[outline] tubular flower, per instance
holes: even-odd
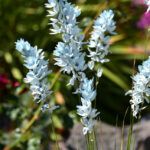
[[[84,126],[83,130],[83,134],[87,134],[87,133],[92,131],[95,124],[95,118],[98,116],[99,112],[97,112],[97,109],[92,108],[92,102],[95,98],[96,96],[96,92],[93,87],[93,80],[89,80],[86,78],[85,77],[82,83],[81,81],[81,84],[78,90],[78,91],[81,95],[81,103],[83,103],[79,106],[77,106],[77,112],[82,118],[82,122]]]
[[[94,67],[95,62],[103,63],[109,61],[109,60],[105,58],[106,54],[107,56],[109,52],[108,49],[109,49],[110,35],[114,35],[115,34],[114,30],[116,29],[115,22],[113,19],[114,18],[114,14],[112,10],[106,10],[102,12],[99,17],[95,20],[94,25],[94,29],[91,35],[91,36],[88,47],[89,47],[89,56],[91,60],[90,62],[89,60],[89,68],[92,70]],[[101,73],[96,73],[99,75],[101,75]]]
[[[71,79],[69,84],[73,85],[75,80],[79,78],[87,67],[85,63],[85,53],[81,52],[81,48],[83,43],[84,36],[81,33],[81,29],[77,26],[77,22],[76,19],[80,14],[80,10],[69,3],[65,0],[61,0],[57,1],[58,0],[49,0],[46,6],[49,10],[48,11],[48,15],[50,18],[51,26],[52,24],[51,34],[61,34],[62,36],[63,42],[59,42],[54,51],[54,54],[56,62],[55,64],[61,67],[61,71],[63,71],[69,74],[73,75]]]
[[[130,101],[131,105],[131,108],[133,112],[133,116],[136,117],[137,117],[137,114],[145,107],[143,107],[145,100],[148,104],[149,103],[149,99],[148,99],[150,95],[150,56],[149,59],[143,62],[143,64],[138,67],[138,71],[140,71],[134,76],[133,77],[133,89],[127,92],[127,94],[130,94],[132,98]]]
[[[84,99],[88,101],[93,101],[95,99],[96,95],[96,90],[94,90],[93,81],[93,79],[89,80],[87,79],[89,78],[84,77],[83,82],[82,80],[79,88],[78,91],[81,95],[83,98]]]
[[[26,41],[25,41],[22,39],[21,39],[16,42],[16,48],[22,55],[24,59],[24,63],[25,67],[29,69],[29,71],[27,74],[25,79],[24,80],[25,82],[30,84],[30,89],[34,98],[34,100],[38,103],[46,100],[47,96],[51,94],[51,92],[49,89],[49,87],[48,82],[46,78],[49,73],[51,73],[52,72],[48,70],[48,61],[44,60],[44,52],[42,52],[42,49],[37,49],[37,46],[33,47]],[[42,110],[44,110],[44,109],[46,105],[44,106],[43,106]]]

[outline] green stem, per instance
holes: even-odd
[[[128,135],[127,148],[126,150],[130,150],[131,149],[131,145],[133,141],[133,137],[132,132],[133,134],[133,127],[134,119],[131,114],[131,122],[130,120],[131,124],[129,130]]]
[[[121,140],[121,146],[120,150],[123,150],[124,140],[124,131],[125,123],[125,119],[128,111],[128,107],[127,109],[124,116],[122,128],[121,137],[122,135]]]
[[[96,150],[98,150],[96,137],[96,132],[95,127],[93,131],[94,141],[96,143],[94,143]]]
[[[24,135],[30,128],[37,119],[38,118],[41,111],[41,108],[43,104],[43,103],[42,101],[40,105],[39,105],[37,109],[34,113],[33,118],[32,116],[31,120],[28,121],[26,126],[25,127],[21,129],[21,133],[22,133],[19,139],[17,139],[11,143],[5,146],[7,147],[4,147],[8,150],[9,150],[14,147],[21,141],[24,136]],[[52,89],[60,76],[60,71],[58,71],[55,76],[52,82],[50,89]]]
[[[28,130],[37,119],[38,118],[41,111],[41,108],[43,104],[43,103],[42,101],[38,108],[35,112],[32,118],[31,119],[23,129],[21,129],[21,132],[24,133]]]
[[[52,116],[52,115],[51,113],[51,117],[52,127],[52,131],[55,136],[56,141],[55,146],[56,144],[56,150],[60,150],[58,141],[57,134],[55,132],[54,124]]]
[[[147,56],[147,49],[148,45],[149,41],[148,43],[150,31],[149,30],[148,28],[146,35],[145,45],[144,50],[145,56]]]
[[[87,134],[88,141],[87,144],[87,150],[97,150],[96,140],[94,130],[92,132]]]

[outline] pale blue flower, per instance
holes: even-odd
[[[150,56],[149,59],[143,62],[142,65],[139,66],[138,69],[139,72],[135,75],[134,75],[132,79],[133,79],[133,86],[132,90],[128,91],[127,94],[131,95],[131,99],[130,101],[133,114],[134,117],[137,117],[138,113],[143,109],[143,105],[145,101],[148,103],[149,103],[150,89]]]
[[[96,120],[94,118],[90,117],[91,118],[82,118],[82,122],[84,126],[83,129],[83,134],[86,135],[87,133],[91,133],[92,132],[94,127],[96,123]],[[95,114],[96,117],[99,113],[96,113],[98,114]]]
[[[61,42],[59,42],[54,52],[54,56],[56,56],[55,61],[56,59],[56,63],[54,63],[62,68],[61,70],[68,73],[68,74],[73,73],[73,71],[77,72],[81,72],[85,70],[86,69],[85,60],[84,61],[85,54],[83,53],[81,53],[75,50],[73,46],[72,48],[72,45]]]
[[[94,61],[89,61],[88,64],[89,69],[92,70],[93,70],[95,63]]]
[[[56,62],[55,64],[61,67],[61,71],[63,71],[67,73],[68,74],[72,74],[72,77],[69,83],[69,84],[73,85],[75,81],[76,80],[81,78],[80,76],[82,73],[87,67],[86,63],[85,62],[85,54],[81,50],[83,42],[84,37],[81,33],[81,29],[78,27],[76,18],[80,15],[80,10],[69,3],[65,0],[55,1],[57,0],[49,0],[46,6],[48,8],[48,12],[50,19],[50,23],[52,26],[52,34],[61,34],[62,36],[63,42],[59,42],[54,51],[54,54]]]
[[[82,120],[82,122],[84,125],[83,130],[83,134],[86,135],[87,133],[91,133],[93,130],[93,128],[95,124],[95,120],[85,118],[85,119]]]
[[[93,109],[92,106],[92,101],[95,99],[96,95],[96,90],[94,90],[93,83],[93,79],[89,80],[87,79],[89,78],[84,77],[82,82],[80,84],[80,88],[79,86],[78,93],[82,94],[81,95],[81,105],[78,105],[77,108],[77,112],[82,118],[82,122],[84,126],[83,130],[83,134],[87,134],[87,133],[92,131],[93,129],[94,124],[95,126],[95,118],[98,116],[99,112],[97,112],[97,109]]]
[[[95,119],[99,114],[99,112],[97,112],[97,109],[93,109],[92,106],[92,102],[90,101],[84,100],[86,99],[81,98],[82,105],[78,106],[77,107],[77,112],[82,118],[82,124],[84,125],[83,130],[83,134],[87,134],[87,133],[92,131],[95,124]]]
[[[102,76],[103,70],[104,69],[98,68],[97,73],[97,77],[100,78]]]
[[[82,105],[78,105],[77,108],[77,113],[84,118],[92,118],[92,119],[96,118],[99,113],[98,111],[97,113],[97,109],[93,109],[92,106],[92,102],[90,101],[84,100],[86,99],[81,98],[81,101]]]
[[[48,63],[44,58],[44,53],[41,49],[37,49],[37,47],[32,47],[28,42],[23,40],[24,39],[19,39],[21,40],[17,40],[16,44],[16,48],[22,55],[24,59],[25,64],[24,64],[29,70],[29,72],[27,74],[25,79],[24,80],[25,82],[30,84],[30,89],[34,98],[34,100],[38,102],[38,103],[42,101],[46,101],[46,99],[51,93],[51,91],[49,89],[49,85],[46,77],[47,77],[48,74],[52,72],[48,70]]]
[[[51,30],[53,34],[64,33],[66,36],[66,33],[68,33],[73,36],[78,34],[79,38],[81,35],[79,33],[80,29],[76,26],[77,24],[76,19],[80,14],[80,10],[76,7],[75,7],[69,3],[65,0],[59,0],[61,1],[53,0],[49,0],[47,4],[45,5],[48,10],[48,16],[50,16],[50,21],[53,28]]]
[[[57,105],[51,106],[48,104],[44,104],[41,109],[42,112],[49,111],[51,113],[55,110],[59,108],[59,106]]]
[[[114,14],[112,10],[106,10],[102,12],[99,17],[95,20],[94,25],[94,29],[91,35],[91,36],[88,47],[89,47],[89,53],[88,57],[91,59],[88,64],[89,64],[89,67],[91,70],[95,68],[94,67],[93,65],[97,65],[94,63],[104,63],[109,61],[109,59],[104,58],[108,55],[109,51],[110,36],[116,33],[114,31],[116,28],[115,21],[113,20],[114,18]],[[97,74],[99,78],[100,76],[99,71],[97,70],[98,71]],[[99,68],[98,68],[99,70],[101,69]]]
[[[82,118],[82,122],[84,126],[83,133],[86,134],[92,131],[95,123],[95,120],[99,113],[97,110],[92,108],[92,103],[96,97],[96,91],[94,88],[94,79],[89,80],[86,76],[85,71],[88,65],[92,71],[97,63],[102,63],[110,61],[104,57],[109,53],[108,49],[109,47],[110,35],[115,34],[114,31],[116,27],[113,19],[114,15],[112,10],[107,11],[103,11],[103,12],[97,19],[94,24],[94,29],[91,36],[89,44],[88,43],[89,53],[88,58],[90,59],[88,63],[85,61],[86,53],[82,52],[83,41],[84,37],[81,33],[81,29],[78,27],[77,18],[80,14],[80,10],[76,7],[65,0],[49,0],[46,6],[48,9],[48,15],[50,18],[51,34],[60,34],[62,37],[62,42],[58,42],[58,43],[54,51],[55,60],[56,62],[55,64],[61,67],[61,71],[72,75],[72,76],[69,82],[70,85],[74,85],[76,80],[77,85],[78,85],[77,89],[75,93],[81,94],[81,105],[77,105],[77,112]],[[98,67],[97,72],[97,77],[101,77],[102,73],[102,69]]]
[[[78,91],[81,95],[83,98],[84,99],[88,101],[93,101],[95,99],[96,95],[96,90],[94,90],[93,79],[89,80],[89,79],[85,77],[84,79],[83,77],[83,80],[80,84],[80,86],[78,90]]]
[[[91,101],[88,101],[82,98],[81,99],[82,105],[81,106],[77,106],[77,112],[80,116],[84,118],[88,117],[91,112],[92,106],[91,105]]]

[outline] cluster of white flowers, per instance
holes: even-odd
[[[148,103],[150,102],[149,100],[150,92],[150,56],[149,59],[143,62],[143,64],[138,67],[139,72],[134,76],[133,77],[133,89],[127,92],[127,94],[130,94],[132,98],[130,101],[131,103],[131,107],[133,112],[133,116],[136,117],[137,117],[137,114],[144,108],[143,105],[145,101]]]
[[[108,51],[110,40],[110,35],[114,35],[115,34],[114,30],[116,29],[115,22],[113,19],[114,18],[114,14],[112,10],[104,10],[100,15],[95,21],[94,25],[94,29],[91,36],[88,47],[89,47],[89,56],[91,60],[88,64],[90,69],[92,70],[94,68],[95,64],[95,62],[102,63],[110,61],[104,57],[107,55],[108,55],[109,51]],[[102,70],[99,67],[97,75],[99,78],[101,75]]]
[[[113,19],[114,15],[112,10],[104,11],[98,18],[95,22],[94,27],[94,31],[92,32],[92,36],[88,45],[90,54],[87,56],[82,50],[84,35],[81,34],[81,29],[78,27],[77,18],[80,14],[80,10],[78,8],[67,2],[67,0],[49,0],[45,7],[48,8],[48,15],[50,18],[50,25],[52,25],[51,34],[58,34],[62,35],[62,42],[58,42],[58,43],[54,51],[54,54],[56,62],[55,64],[61,67],[61,71],[65,72],[72,75],[69,84],[73,86],[76,80],[78,84],[77,89],[75,93],[79,93],[81,96],[81,105],[77,106],[77,112],[82,118],[82,122],[84,126],[83,131],[84,134],[91,132],[95,123],[95,120],[98,114],[97,110],[92,108],[92,103],[96,96],[96,90],[94,90],[94,79],[89,80],[86,76],[85,71],[88,67],[87,63],[85,61],[85,57],[90,58],[89,65],[91,71],[94,67],[96,61],[101,63],[107,61],[104,57],[108,54],[109,43],[110,35],[114,34],[114,31],[116,27]],[[99,78],[102,74],[102,70],[100,67],[97,71],[97,75]],[[96,47],[96,52],[92,50]]]
[[[49,87],[48,82],[46,76],[52,72],[48,70],[48,61],[44,60],[44,52],[42,52],[42,49],[37,49],[37,46],[33,47],[26,41],[25,41],[22,39],[19,40],[17,40],[16,44],[16,48],[23,56],[25,64],[24,63],[25,67],[29,69],[29,71],[26,76],[25,81],[25,82],[30,84],[30,88],[35,101],[38,103],[42,101],[44,101],[45,102],[47,97],[51,94],[51,90],[50,92]],[[44,104],[42,108],[43,111],[50,108],[48,104]]]
[[[150,0],[145,0],[145,4],[148,6],[147,11],[148,13],[150,10]]]
[[[84,78],[80,85],[79,90],[80,95],[81,93],[81,101],[82,105],[78,106],[77,107],[77,112],[82,118],[82,122],[84,126],[83,130],[83,134],[87,134],[87,133],[92,131],[95,124],[95,119],[99,113],[98,111],[97,113],[97,109],[93,109],[92,106],[92,101],[95,99],[96,95],[96,90],[94,90],[93,83],[93,79],[91,80],[86,79],[88,78]]]
[[[69,3],[65,0],[48,0],[48,2],[45,6],[49,9],[48,12],[48,16],[50,17],[50,21],[52,26],[51,32],[52,30],[52,34],[61,34],[62,36],[63,42],[59,42],[55,49],[54,54],[56,62],[55,64],[61,67],[61,70],[69,74],[73,73],[72,74],[72,77],[69,83],[69,84],[74,85],[74,81],[81,76],[82,76],[83,72],[87,67],[85,63],[85,53],[81,52],[81,48],[83,43],[84,36],[81,33],[81,29],[77,26],[77,22],[76,19],[80,14],[80,10]]]
[[[84,37],[80,28],[78,27],[77,18],[80,14],[80,10],[76,7],[65,0],[48,0],[47,4],[44,5],[48,8],[48,15],[50,18],[50,24],[52,27],[51,34],[60,34],[62,37],[62,42],[58,42],[58,43],[54,51],[54,54],[56,62],[55,64],[61,67],[61,71],[65,72],[72,75],[72,76],[69,82],[70,85],[74,85],[75,81],[77,81],[77,89],[75,93],[79,93],[81,96],[81,105],[77,105],[77,112],[82,118],[82,122],[84,126],[83,130],[83,134],[87,134],[87,133],[92,131],[95,123],[96,118],[98,115],[97,109],[92,109],[92,103],[96,97],[96,91],[94,87],[94,78],[89,80],[86,76],[85,71],[88,67],[84,57],[92,59],[88,63],[91,70],[94,68],[96,62],[102,63],[108,61],[105,57],[108,53],[110,35],[113,35],[116,27],[113,19],[114,15],[112,10],[106,11],[103,12],[94,23],[94,30],[91,37],[90,41],[88,45],[90,55],[89,53],[88,57],[85,52],[82,51]],[[30,84],[30,88],[35,101],[38,103],[42,101],[45,103],[41,109],[42,111],[49,110],[52,112],[55,109],[59,107],[57,106],[50,107],[46,102],[47,97],[52,93],[49,89],[48,81],[46,77],[51,71],[48,70],[48,62],[44,58],[44,53],[41,49],[37,49],[37,46],[33,47],[26,41],[21,39],[16,42],[16,49],[23,55],[25,64],[24,64],[29,70],[25,78],[25,82]],[[102,74],[102,69],[98,68],[97,75],[99,78]],[[93,48],[97,50],[93,52]]]

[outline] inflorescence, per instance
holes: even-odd
[[[42,49],[38,49],[37,46],[33,47],[26,41],[25,41],[22,39],[21,39],[16,42],[16,48],[22,55],[24,59],[24,63],[25,67],[29,69],[29,71],[27,74],[25,80],[24,78],[25,83],[29,83],[30,85],[30,89],[32,93],[34,100],[38,103],[42,101],[45,103],[41,109],[44,111],[48,109],[52,110],[55,108],[57,108],[57,106],[55,106],[52,108],[50,108],[49,104],[46,103],[46,100],[48,96],[53,92],[49,90],[49,86],[46,76],[51,73],[51,70],[48,69],[48,61],[44,59],[44,51],[43,53]]]
[[[69,85],[76,86],[75,94],[79,94],[81,98],[81,104],[77,106],[77,114],[81,116],[82,124],[84,125],[83,130],[83,134],[91,133],[95,124],[96,117],[100,114],[95,108],[92,108],[93,101],[96,99],[96,89],[98,78],[102,77],[102,70],[101,65],[110,60],[106,58],[109,52],[110,40],[111,36],[115,34],[116,24],[114,20],[114,14],[112,10],[104,10],[97,18],[94,23],[93,30],[90,38],[88,42],[83,42],[85,40],[81,30],[78,26],[77,18],[81,13],[79,9],[70,3],[67,2],[67,0],[48,0],[48,3],[45,5],[48,10],[48,15],[50,22],[51,27],[50,32],[52,34],[58,34],[62,36],[62,41],[57,44],[54,51],[55,61],[56,61],[55,65],[61,66],[61,71],[72,76],[68,84]],[[42,49],[38,49],[37,46],[33,47],[26,41],[21,39],[16,42],[16,48],[22,55],[24,59],[24,63],[25,67],[29,70],[24,81],[30,84],[30,89],[34,98],[37,103],[41,102],[45,103],[43,104],[42,111],[49,109],[51,111],[59,107],[57,106],[50,107],[47,101],[47,97],[53,92],[49,88],[47,77],[51,72],[48,68],[48,61],[44,59],[44,53]],[[145,102],[149,103],[150,89],[150,56],[149,59],[143,62],[143,64],[138,67],[138,73],[133,76],[133,86],[132,90],[126,92],[132,97],[130,101],[133,114],[136,118],[138,114],[144,107]],[[89,79],[87,72],[92,71],[95,73],[92,79]],[[146,12],[150,11],[150,0],[145,0],[145,3],[148,7]],[[83,46],[87,43],[87,51],[83,51]]]
[[[77,85],[75,93],[80,95],[81,99],[81,104],[77,106],[77,114],[81,116],[83,126],[83,134],[86,134],[92,132],[95,122],[96,118],[99,114],[96,108],[92,108],[92,104],[96,97],[96,86],[95,82],[97,78],[101,77],[102,73],[101,64],[109,61],[105,57],[109,54],[110,36],[115,34],[114,30],[116,27],[114,19],[114,14],[112,10],[106,10],[101,13],[94,23],[94,28],[90,38],[89,42],[84,42],[84,35],[82,34],[82,30],[78,27],[77,18],[81,13],[79,9],[65,0],[48,0],[48,3],[45,5],[48,10],[48,15],[50,19],[50,23],[51,27],[50,32],[52,34],[58,34],[62,36],[62,41],[58,43],[54,51],[55,61],[56,61],[55,65],[61,66],[61,71],[68,74],[72,76],[68,84],[69,85]],[[41,49],[37,49],[37,46],[33,47],[26,41],[21,39],[16,42],[16,48],[22,55],[24,59],[25,65],[29,70],[24,81],[30,84],[30,89],[34,98],[34,100],[38,103],[42,101],[44,104],[42,108],[42,111],[49,109],[52,111],[58,107],[56,106],[50,107],[48,103],[46,103],[47,97],[53,92],[49,90],[49,85],[47,79],[47,75],[52,72],[48,69],[48,61],[44,59],[44,53]],[[86,72],[87,69],[98,73],[91,79],[88,78]],[[83,46],[87,43],[88,52],[83,52]],[[95,67],[98,65],[100,67]]]
[[[58,43],[54,51],[54,54],[56,62],[55,64],[62,68],[60,70],[72,76],[69,82],[69,85],[77,85],[75,94],[80,94],[81,98],[81,105],[77,105],[77,112],[82,118],[82,122],[84,126],[83,130],[83,134],[87,134],[88,132],[92,132],[96,117],[98,116],[99,112],[97,112],[97,109],[92,108],[92,103],[96,97],[96,91],[94,85],[94,78],[89,80],[85,71],[89,68],[93,71],[96,67],[95,63],[103,63],[109,61],[104,57],[109,53],[108,48],[109,50],[110,35],[113,35],[116,27],[113,19],[114,15],[112,10],[107,10],[102,13],[97,19],[94,24],[94,29],[92,33],[90,41],[88,42],[83,42],[85,36],[82,34],[82,30],[78,27],[77,18],[81,13],[79,9],[65,0],[48,0],[48,3],[45,5],[48,10],[48,16],[50,19],[50,25],[52,25],[51,34],[60,34],[62,37],[62,42],[58,42]],[[87,46],[89,50],[89,54],[86,54],[86,52],[83,52],[83,44],[88,43]],[[101,77],[102,73],[102,69],[99,67],[97,70],[97,77]],[[89,62],[85,60],[90,59]],[[96,51],[93,50],[96,49]]]
[[[89,64],[89,68],[92,69],[94,68],[96,62],[101,63],[107,62],[110,60],[105,58],[108,54],[109,53],[110,37],[110,36],[115,34],[114,30],[116,29],[115,21],[113,20],[114,18],[114,14],[112,10],[104,10],[95,21],[94,24],[94,29],[91,36],[88,47],[89,47],[89,53],[91,53],[87,56],[91,59],[90,60],[88,64]]]
[[[149,103],[150,89],[150,56],[149,59],[143,62],[138,68],[138,73],[135,75],[134,75],[132,79],[133,79],[133,89],[127,92],[127,94],[131,95],[131,101],[130,99],[131,107],[133,112],[133,116],[136,117],[137,117],[138,113],[141,112],[141,111],[144,107],[144,102],[145,102]]]
[[[80,14],[80,10],[64,0],[56,1],[58,0],[49,0],[47,4],[46,3],[46,8],[48,8],[48,15],[50,18],[50,24],[52,25],[51,34],[61,34],[63,42],[58,42],[58,43],[54,51],[54,54],[56,62],[55,64],[61,67],[61,71],[65,72],[68,74],[72,74],[72,78],[70,80],[69,84],[74,85],[74,83],[76,79],[80,79],[83,75],[83,71],[87,68],[87,66],[85,62],[85,54],[81,50],[83,42],[82,42],[84,38],[83,34],[81,34],[81,29],[77,26],[77,22],[76,19]]]

